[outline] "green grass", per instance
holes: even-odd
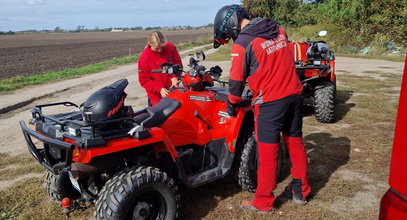
[[[201,50],[203,51],[208,50],[213,48],[213,47],[212,43],[211,45],[203,47]]]
[[[5,220],[14,219],[25,220],[62,219],[66,219],[63,213],[63,209],[53,202],[50,199],[43,187],[43,176],[38,178],[32,178],[20,181],[5,190],[0,190],[0,220]],[[93,216],[94,208],[90,208],[86,210],[78,210],[71,214],[71,219],[89,219]]]
[[[60,71],[50,71],[46,73],[42,74],[35,75],[29,76],[19,76],[4,80],[0,80],[0,92],[4,93],[11,91],[30,85],[35,85],[53,81],[75,78],[86,74],[98,72],[103,71],[116,66],[128,63],[134,62],[138,59],[138,55],[133,56],[128,56],[105,61],[77,68],[73,68],[67,69]]]
[[[136,62],[139,56],[138,54],[133,56],[129,56],[103,61],[98,63],[92,64],[77,68],[71,68],[59,71],[50,71],[46,73],[29,76],[18,76],[3,80],[0,80],[0,94],[5,94],[11,91],[22,88],[26,86],[42,84],[59,80],[62,80],[76,78],[86,74],[94,73],[103,71],[113,67],[129,63]],[[208,36],[204,36],[198,41],[176,44],[179,51],[189,49],[198,46],[204,45],[210,43]]]
[[[1,181],[12,180],[19,177],[27,174],[36,173],[42,173],[44,169],[29,153],[25,154],[16,156],[12,156],[2,153],[0,153],[0,179]]]
[[[334,51],[337,56],[341,56],[361,58],[372,59],[378,59],[401,62],[405,62],[406,49],[400,49],[399,54],[390,54],[385,43],[390,41],[384,36],[377,35],[373,38],[372,42],[368,43],[363,39],[359,36],[351,36],[351,43],[345,44],[342,42],[349,42],[350,35],[342,32],[337,26],[333,26],[322,24],[321,25],[303,26],[299,28],[285,27],[289,40],[297,42],[303,41],[307,41],[308,37],[311,41],[320,40],[326,41],[329,48]],[[320,30],[328,30],[328,35],[321,38],[317,38],[316,36]],[[366,47],[370,47],[371,48],[367,54],[365,55],[358,54],[362,48]],[[355,51],[350,51],[349,46],[357,47]]]
[[[30,166],[31,166],[36,163],[32,156],[28,154],[26,155],[12,156],[4,153],[0,153],[0,172],[2,169],[6,169],[7,167],[17,165],[22,163],[27,165]],[[0,180],[2,179],[0,176]]]
[[[319,31],[323,30],[327,30],[328,32],[328,37],[329,37],[331,33],[330,32],[327,28],[321,25],[316,25],[312,26],[304,26],[300,28],[284,27],[287,33],[288,37],[289,40],[292,41],[298,42],[307,41],[308,38],[312,40],[315,40],[317,35]]]
[[[212,43],[212,42],[209,38],[205,37],[207,38],[204,38],[200,40],[192,42],[183,43],[177,44],[177,50],[180,51],[190,49],[194,47],[201,46],[203,45]]]
[[[229,44],[221,46],[216,52],[207,56],[206,60],[211,61],[225,61],[230,60],[230,56],[232,43],[230,42]]]
[[[17,219],[65,219],[61,208],[53,202],[51,201],[44,188],[43,182],[45,169],[28,153],[17,156],[11,156],[6,154],[0,153],[0,182],[2,181],[14,179],[31,173],[37,174],[36,177],[28,178],[15,182],[10,186],[4,188],[0,188],[0,220]],[[71,219],[84,219],[84,216],[92,217],[94,210],[93,206],[86,210],[80,210],[74,213],[73,214]]]

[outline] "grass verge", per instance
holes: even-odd
[[[212,43],[212,41],[211,36],[207,35],[203,35],[202,38],[192,42],[180,43],[175,46],[177,46],[177,50],[180,51],[190,49],[194,47],[200,46]]]
[[[221,46],[216,52],[207,56],[206,59],[208,61],[225,61],[230,60],[230,56],[232,43],[230,42],[229,44]]]
[[[28,154],[21,155],[12,157],[12,156],[6,154],[0,153],[0,180],[3,181],[12,180],[17,178],[20,176],[26,175],[34,173],[38,174],[43,172],[43,167]]]
[[[328,47],[336,53],[336,55],[372,59],[379,59],[402,62],[405,60],[406,50],[403,46],[397,45],[389,46],[390,40],[385,37],[385,36],[378,34],[374,36],[371,42],[367,42],[362,37],[357,35],[353,36],[349,36],[349,34],[345,33],[336,26],[323,24],[319,25],[305,26],[299,28],[287,27],[286,29],[289,40],[297,42],[306,41],[309,39],[312,41],[317,41],[321,40],[327,42]],[[317,35],[320,30],[328,30],[328,35],[324,37],[318,38]],[[350,42],[348,43],[342,43],[344,42]],[[397,52],[394,55],[393,52]]]
[[[0,92],[4,93],[18,89],[29,85],[33,85],[42,84],[48,82],[67,79],[75,78],[86,74],[98,72],[106,70],[112,67],[128,63],[134,62],[138,59],[138,55],[133,56],[128,56],[105,61],[98,63],[85,66],[77,68],[73,68],[67,69],[60,71],[50,71],[46,73],[42,74],[35,75],[29,76],[18,76],[8,79],[0,81]]]
[[[25,179],[14,184],[6,190],[0,190],[0,220],[7,220],[11,219],[24,220],[30,219],[34,220],[53,219],[65,219],[63,211],[56,203],[52,202],[43,187],[42,188],[44,176],[42,175],[41,177]],[[71,214],[70,219],[92,219],[94,208],[84,210],[78,210]]]

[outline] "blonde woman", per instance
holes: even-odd
[[[176,47],[173,43],[166,41],[163,34],[159,31],[154,31],[148,34],[148,42],[140,57],[138,61],[138,74],[140,85],[146,90],[148,97],[148,102],[149,106],[155,105],[157,103],[164,97],[168,95],[169,91],[167,90],[172,87],[176,87],[178,82],[176,75],[170,75],[162,73],[153,73],[153,69],[154,70],[160,69],[160,65],[164,63],[178,64],[182,66],[182,62]]]

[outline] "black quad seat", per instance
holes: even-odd
[[[133,119],[139,124],[144,123],[143,125],[145,128],[158,127],[162,125],[181,105],[179,101],[173,99],[167,98],[163,98],[160,102],[155,105],[151,107],[147,108],[135,113],[136,116]],[[148,113],[148,108],[152,114]]]

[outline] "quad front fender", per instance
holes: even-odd
[[[226,136],[226,145],[231,152],[235,151],[237,141],[239,137],[240,130],[243,129],[248,129],[248,128],[245,124],[245,117],[246,117],[253,114],[251,106],[250,106],[242,108],[238,108],[238,111],[235,117],[230,117],[229,121],[230,120],[228,128],[229,129]],[[254,123],[251,119],[250,123]],[[252,125],[248,126],[252,128]],[[248,118],[252,119],[252,117]]]

